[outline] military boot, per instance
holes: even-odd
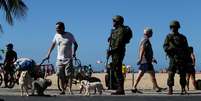
[[[182,87],[181,95],[183,95],[188,94],[185,88],[186,87]]]
[[[123,90],[118,90],[115,92],[110,94],[113,95],[125,95],[125,91]]]
[[[120,84],[116,92],[110,94],[113,95],[125,95],[124,86],[124,80],[122,80],[121,79]]]

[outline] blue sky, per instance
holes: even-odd
[[[63,21],[66,26],[66,31],[69,31],[73,33],[79,45],[79,48],[77,54],[78,58],[80,58],[83,64],[91,64],[97,68],[102,69],[104,68],[104,65],[96,65],[97,60],[105,61],[105,58],[107,46],[107,40],[110,31],[112,27],[112,17],[117,14],[124,16],[125,20],[125,24],[131,27],[134,33],[134,37],[132,38],[131,43],[127,46],[127,50],[125,58],[123,63],[134,65],[132,66],[136,67],[136,65],[139,43],[143,35],[143,29],[148,26],[153,28],[153,36],[151,40],[155,56],[159,63],[154,68],[160,69],[168,66],[168,60],[166,60],[164,51],[162,47],[165,37],[169,32],[169,24],[171,20],[179,20],[181,24],[180,32],[184,34],[187,38],[190,46],[191,45],[195,48],[195,52],[197,59],[197,68],[201,67],[199,62],[201,59],[200,55],[201,47],[200,37],[201,29],[200,31],[201,16],[200,12],[201,6],[200,7],[201,1],[199,0],[24,0],[29,9],[25,20],[15,21],[15,23],[12,27],[6,24],[4,15],[0,17],[2,25],[5,33],[0,35],[0,49],[4,48],[6,44],[10,42],[14,43],[15,47],[14,47],[17,52],[19,57],[28,57],[36,60],[38,64],[45,56],[55,33],[55,23],[58,21]],[[56,49],[55,49],[51,56],[51,62],[54,63],[56,58]]]

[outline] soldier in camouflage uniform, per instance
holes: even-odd
[[[110,50],[108,50],[107,54],[112,57],[112,68],[114,68],[115,73],[116,71],[117,76],[118,80],[117,78],[118,87],[116,92],[111,94],[114,95],[123,95],[125,94],[124,89],[124,78],[122,72],[122,64],[124,57],[126,49],[126,44],[128,43],[132,36],[132,32],[130,28],[128,26],[124,26],[123,24],[124,20],[125,19],[121,16],[118,15],[113,17],[113,25],[114,29],[112,30],[111,35],[108,40],[110,43]]]
[[[187,63],[186,61],[187,57],[186,57],[188,53],[188,44],[187,40],[185,36],[179,33],[179,31],[180,25],[178,21],[172,21],[170,24],[170,29],[172,32],[166,36],[166,38],[163,47],[166,53],[169,58],[168,78],[167,85],[169,86],[169,90],[168,94],[170,95],[173,94],[174,78],[176,71],[177,73],[177,70],[180,75],[180,80],[181,90],[182,88],[181,94],[185,94],[187,93],[185,89],[186,81],[186,70],[185,70]]]

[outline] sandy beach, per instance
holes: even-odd
[[[141,81],[140,82],[138,86],[139,89],[152,89],[153,87],[149,74],[145,74]],[[156,78],[159,86],[162,87],[167,87],[167,77],[168,77],[167,73],[156,73]],[[128,90],[132,88],[132,73],[128,73],[125,81],[125,85],[124,86],[126,90]],[[53,89],[57,89],[57,77],[55,74],[51,76],[46,77],[52,80],[53,82],[52,86],[49,88]],[[92,76],[100,78],[105,88],[105,81],[104,76],[105,78],[105,73],[94,73]],[[175,83],[174,90],[180,90],[179,77],[179,75],[175,75]],[[196,74],[196,79],[201,79],[201,74],[199,73],[200,74]],[[73,85],[73,89],[78,89],[79,87],[79,85]],[[191,79],[190,81],[190,90],[193,90],[193,85],[192,87]],[[137,75],[137,74],[135,72],[134,77],[135,80]]]

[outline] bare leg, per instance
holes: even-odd
[[[155,72],[154,71],[150,71],[149,74],[150,74],[153,85],[153,87],[159,89],[160,88],[157,83],[155,76]]]
[[[196,86],[196,84],[195,73],[192,73],[191,75],[192,83],[194,87],[195,91],[196,89],[197,84]]]
[[[72,79],[73,81],[72,77],[73,76],[69,77],[68,81],[69,80],[68,82],[69,84],[69,94],[73,94],[72,91]]]
[[[188,92],[189,90],[189,86],[190,74],[188,72],[186,78],[187,82],[186,85],[187,87]]]
[[[144,74],[144,72],[140,70],[139,70],[138,74],[135,85],[134,84],[134,89],[137,89],[137,86]]]
[[[67,83],[66,79],[65,70],[65,66],[63,65],[58,65],[58,67],[57,67],[59,70],[58,79],[59,77],[59,82],[61,85],[61,93],[59,94],[65,94],[66,86],[67,86],[66,83],[67,85],[66,81]]]
[[[156,89],[153,89],[157,91],[155,92],[160,92],[167,89],[168,88],[162,88],[158,86],[157,81],[155,75],[155,71],[150,71],[149,74],[150,74],[153,85],[153,87]]]
[[[137,86],[143,76],[145,72],[143,71],[139,70],[138,75],[136,81],[136,83],[131,91],[133,92],[131,93],[142,93],[142,92],[137,90]]]
[[[66,83],[64,79],[62,78],[60,78],[61,80],[62,92],[66,93],[65,92],[66,88]]]

